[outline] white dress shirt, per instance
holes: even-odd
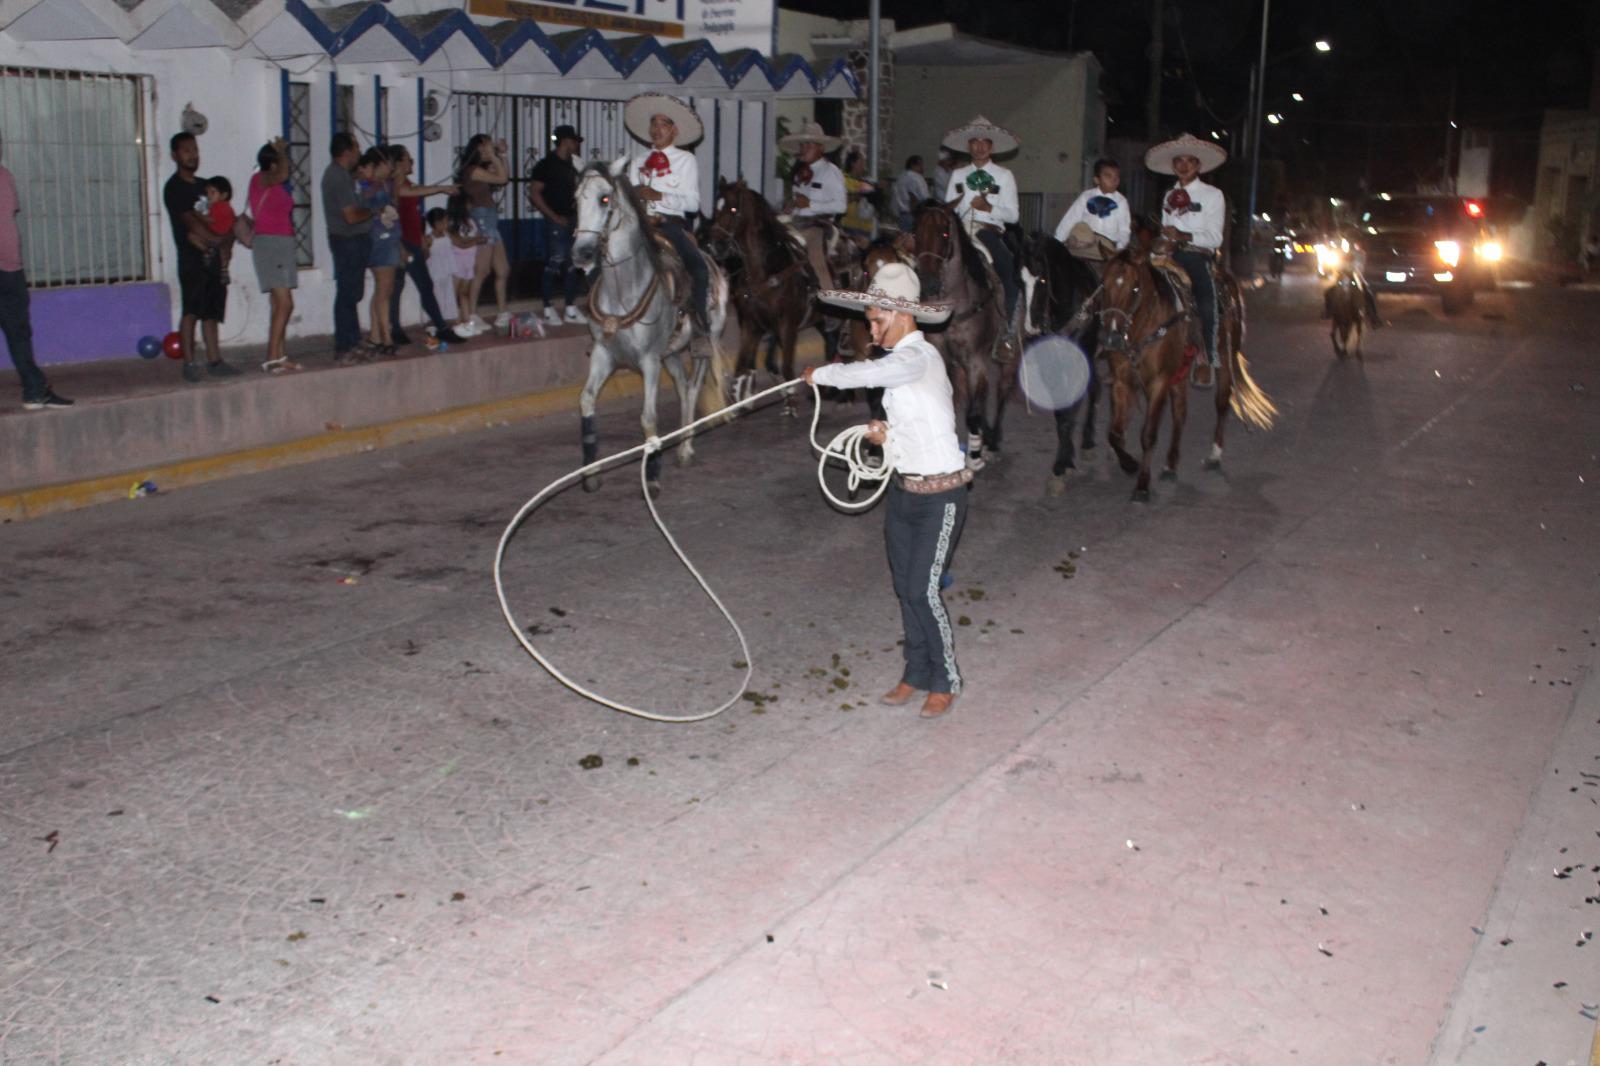
[[[1131,233],[1130,209],[1125,196],[1118,191],[1106,194],[1096,186],[1092,186],[1077,197],[1059,222],[1054,234],[1056,240],[1064,243],[1072,228],[1079,223],[1085,223],[1097,234],[1111,241],[1116,249],[1121,250],[1128,245]]]
[[[613,163],[612,172],[624,171],[631,182],[637,186],[656,190],[663,195],[660,201],[646,201],[649,214],[680,218],[700,211],[700,190],[697,161],[692,153],[674,146],[661,150],[669,161],[669,171],[665,173],[645,173],[645,165],[656,149],[649,147],[639,148],[630,156],[625,156]]]
[[[897,180],[893,188],[890,205],[891,213],[897,216],[912,213],[918,205],[929,198],[929,187],[923,175],[914,170],[905,170]]]
[[[794,193],[806,196],[809,202],[807,207],[795,209],[793,216],[803,218],[830,217],[842,214],[847,210],[848,204],[844,175],[838,167],[825,158],[819,158],[816,162],[809,164],[813,178],[809,184],[796,184],[793,188]],[[796,168],[807,164],[797,163]]]
[[[889,428],[886,440],[886,455],[898,473],[935,476],[963,470],[965,461],[957,440],[951,385],[940,354],[918,329],[906,335],[884,356],[863,362],[826,364],[815,369],[813,382],[838,388],[885,388],[883,400]]]
[[[1226,211],[1226,199],[1221,190],[1197,178],[1186,186],[1176,183],[1162,199],[1162,225],[1192,233],[1189,243],[1199,249],[1216,250],[1222,246]],[[1171,207],[1173,193],[1180,189],[1188,195],[1190,203],[1179,211]]]
[[[1018,186],[1010,171],[991,161],[980,168],[972,162],[952,172],[948,186],[942,197],[945,202],[953,201],[958,193],[965,189],[955,211],[968,223],[1002,226],[1019,221]],[[989,211],[976,210],[973,205],[980,194],[966,187],[967,176],[980,169],[988,173],[999,187],[998,192],[987,193],[991,207]]]

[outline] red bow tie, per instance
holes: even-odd
[[[1174,213],[1184,213],[1192,204],[1191,196],[1184,190],[1179,188],[1171,190],[1167,198],[1167,208]]]
[[[655,150],[647,157],[641,172],[648,175],[665,175],[671,173],[670,162],[665,153],[659,150]]]

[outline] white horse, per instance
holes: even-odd
[[[701,388],[709,369],[714,383],[707,397],[719,405],[725,392],[725,370],[718,340],[727,316],[728,287],[725,275],[709,258],[709,353],[692,352],[693,327],[687,314],[679,314],[690,295],[689,277],[671,248],[657,241],[646,226],[644,204],[624,175],[611,175],[605,163],[591,163],[583,173],[577,191],[577,225],[572,254],[574,264],[585,271],[599,263],[599,271],[590,288],[586,307],[592,339],[589,375],[579,398],[584,465],[596,461],[599,445],[594,413],[597,394],[617,367],[630,367],[641,373],[645,387],[641,423],[647,439],[657,435],[657,400],[662,363],[671,370],[680,402],[680,416],[685,424],[694,419]],[[652,454],[647,463],[647,483],[652,495],[659,492],[660,454]],[[686,436],[677,450],[679,465],[687,465],[693,457],[692,440]],[[585,476],[583,488],[592,492],[601,486],[598,475]]]

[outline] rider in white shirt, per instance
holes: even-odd
[[[779,149],[796,157],[791,173],[791,216],[805,241],[809,260],[820,285],[825,287],[833,282],[827,255],[827,238],[838,218],[849,207],[844,173],[824,155],[838,148],[843,140],[826,134],[817,122],[805,122],[799,132],[778,139]]]
[[[1103,158],[1094,164],[1094,184],[1079,195],[1065,213],[1055,229],[1054,238],[1065,245],[1070,243],[1069,250],[1085,258],[1104,258],[1104,255],[1083,255],[1084,251],[1094,251],[1082,240],[1087,235],[1091,243],[1097,239],[1109,245],[1112,251],[1119,251],[1127,247],[1131,234],[1131,213],[1127,199],[1119,190],[1121,169],[1115,160]]]
[[[905,169],[893,186],[890,201],[890,210],[899,223],[902,232],[910,233],[915,212],[920,204],[929,198],[929,185],[923,174],[923,161],[921,156],[913,155],[907,159]]]
[[[645,202],[650,220],[675,248],[688,271],[693,284],[691,320],[702,333],[708,329],[707,306],[708,266],[691,231],[688,217],[700,211],[700,191],[697,160],[693,154],[677,146],[678,141],[693,144],[703,136],[703,123],[690,105],[667,94],[645,93],[628,100],[623,118],[630,133],[649,144],[614,162],[612,171],[625,173]]]
[[[953,203],[957,214],[967,225],[969,231],[988,251],[1004,288],[1008,328],[1014,314],[1018,295],[1017,273],[1012,255],[1004,239],[1004,225],[1018,222],[1020,216],[1017,183],[1009,170],[993,161],[992,154],[1011,152],[1021,145],[1016,135],[979,115],[971,122],[948,132],[944,141],[945,147],[968,152],[972,161],[953,171],[942,197],[946,203]]]
[[[1207,358],[1205,366],[1196,366],[1190,382],[1197,388],[1210,387],[1214,382],[1212,371],[1218,364],[1217,341],[1218,312],[1212,269],[1221,251],[1226,215],[1226,199],[1221,190],[1198,179],[1200,174],[1220,167],[1228,155],[1220,146],[1185,133],[1179,138],[1153,146],[1146,154],[1146,166],[1158,172],[1176,175],[1177,180],[1162,200],[1162,234],[1177,244],[1172,257],[1189,275]]]

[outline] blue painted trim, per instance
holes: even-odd
[[[712,100],[711,105],[713,116],[713,189],[714,191],[722,178],[721,165],[721,150],[722,116],[720,101]]]
[[[736,103],[736,127],[737,131],[736,142],[736,173],[738,178],[744,178],[742,152],[744,143],[743,128],[743,111],[744,101],[739,99]]]
[[[417,122],[418,127],[416,156],[417,168],[417,184],[426,185],[426,142],[423,132],[423,128],[428,120],[424,114],[426,95],[426,88],[424,78],[416,78]]]
[[[339,131],[339,116],[338,112],[339,90],[337,71],[329,71],[330,99],[330,130],[329,134],[330,138]]]
[[[773,90],[783,89],[797,74],[817,94],[842,76],[852,95],[859,97],[862,89],[842,58],[818,72],[798,56],[785,56],[779,66],[753,50],[744,49],[724,56],[707,41],[682,42],[669,48],[652,37],[606,38],[593,30],[560,34],[566,44],[562,48],[533,21],[520,22],[497,47],[463,10],[456,9],[420,37],[382,2],[369,2],[337,31],[321,19],[331,9],[310,7],[305,0],[284,0],[284,12],[294,18],[329,56],[336,58],[369,31],[382,28],[420,63],[430,59],[454,34],[464,36],[492,67],[500,68],[525,47],[539,48],[560,75],[568,75],[590,52],[598,52],[615,73],[626,78],[655,56],[679,85],[704,64],[710,64],[730,89],[756,67]]]
[[[373,78],[374,92],[374,122],[375,144],[385,143],[385,135],[382,94],[382,87],[381,76],[375,74]]]
[[[280,74],[280,97],[282,137],[287,142],[290,138],[292,119],[290,80],[288,69],[281,69]]]

